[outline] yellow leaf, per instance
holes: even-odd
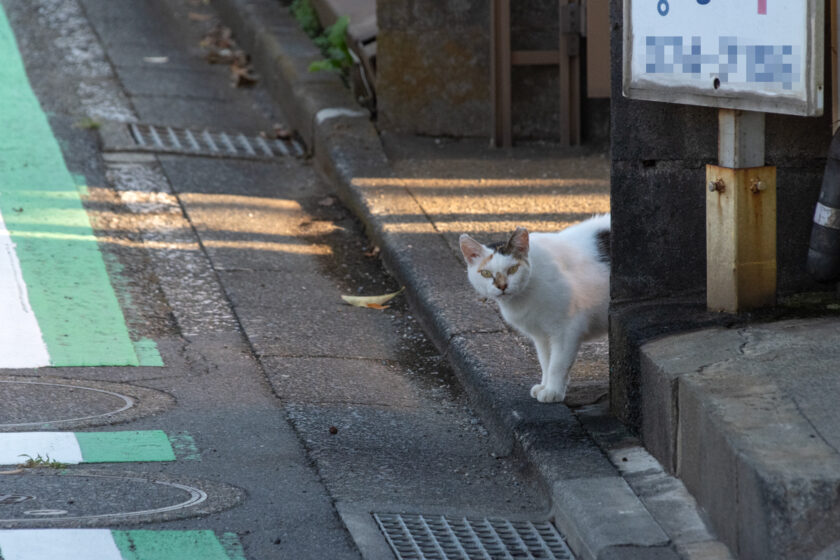
[[[354,296],[342,295],[341,298],[348,304],[359,307],[371,307],[371,304],[381,306],[389,301],[404,291],[404,287],[398,291],[393,293],[377,296]],[[380,307],[372,307],[376,309]]]

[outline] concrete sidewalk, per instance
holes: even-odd
[[[574,369],[567,404],[539,404],[528,392],[539,376],[539,366],[529,343],[506,328],[494,306],[481,302],[468,283],[457,243],[459,233],[468,232],[485,241],[500,239],[520,224],[535,230],[556,230],[597,213],[609,211],[609,161],[604,153],[547,146],[520,147],[508,152],[490,150],[487,142],[378,135],[367,112],[360,108],[335,74],[307,72],[308,64],[321,56],[282,4],[274,0],[216,0],[214,5],[253,58],[264,83],[272,91],[344,203],[360,218],[391,272],[405,285],[413,309],[442,353],[449,358],[476,411],[504,448],[529,460],[551,494],[556,524],[580,558],[730,558],[728,551],[706,528],[694,502],[677,479],[671,478],[625,429],[605,412],[608,380],[606,340],[585,345]]]

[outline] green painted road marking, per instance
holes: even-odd
[[[165,433],[159,430],[146,431],[90,432],[75,432],[84,463],[118,462],[175,461],[175,455],[171,444]]]
[[[87,463],[122,462],[176,461],[176,448],[180,459],[199,460],[200,455],[192,437],[186,433],[175,434],[171,439],[161,430],[142,431],[76,432],[16,432],[0,433],[0,465],[11,465],[23,462],[22,456],[28,456],[46,463],[53,461],[70,464]]]
[[[47,118],[29,84],[13,33],[4,11],[0,5],[0,125],[0,212],[14,244],[31,305],[38,322],[53,366],[140,365],[89,221],[81,201],[77,184],[67,169],[58,143],[53,135]]]
[[[135,353],[138,359],[139,365],[145,367],[164,367],[164,362],[158,350],[157,345],[152,339],[144,339],[133,341]]]
[[[169,437],[170,442],[175,450],[179,460],[200,460],[200,455],[196,444],[193,437],[189,433],[183,432],[175,434],[170,434]]]
[[[237,534],[232,532],[225,532],[218,539],[226,551],[230,560],[246,560],[244,550],[241,542]]]
[[[95,558],[99,560],[246,560],[236,533],[224,533],[219,539],[212,531],[202,530],[185,531],[165,530],[133,530],[123,531],[104,529],[9,529],[0,531],[0,558],[11,560],[78,559]]]
[[[135,530],[131,531],[111,531],[123,560],[231,560],[230,556],[212,531],[168,531]]]

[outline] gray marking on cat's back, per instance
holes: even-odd
[[[598,256],[598,261],[610,264],[611,260],[610,251],[610,229],[605,229],[600,231],[596,235],[596,240]]]

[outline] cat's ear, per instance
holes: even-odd
[[[476,259],[482,256],[484,252],[484,248],[482,244],[473,239],[468,234],[462,234],[459,239],[460,247],[463,255],[468,265],[473,265]]]
[[[529,249],[529,232],[524,228],[518,227],[512,235],[507,245],[512,249],[512,253],[516,256],[527,256]]]

